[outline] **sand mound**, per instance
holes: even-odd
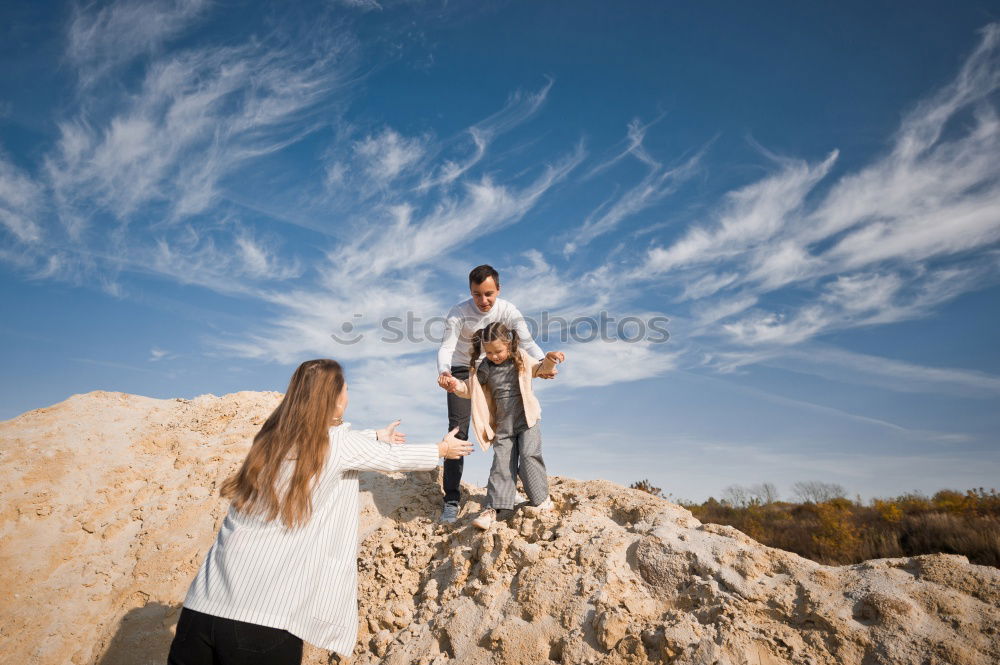
[[[855,566],[829,567],[759,544],[732,528],[701,523],[677,505],[609,483],[553,478],[554,512],[520,511],[509,524],[478,533],[468,522],[484,498],[484,491],[473,487],[461,521],[453,528],[433,523],[439,503],[436,473],[364,475],[360,580],[360,638],[351,664],[675,663],[680,664],[983,664],[1000,662],[1000,570],[969,564],[965,557],[940,555],[872,561]],[[96,391],[0,424],[0,481],[5,489],[0,516],[0,635],[3,663],[163,663],[183,595],[225,512],[216,487],[239,463],[256,429],[281,397],[275,393],[241,393],[184,400],[162,400]],[[324,651],[308,648],[304,663],[339,662]]]

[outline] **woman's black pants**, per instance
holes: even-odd
[[[183,608],[179,618],[176,633],[169,652],[168,665],[300,665],[303,652],[303,641],[285,630],[218,617]]]

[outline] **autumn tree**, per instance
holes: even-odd
[[[792,490],[795,496],[802,502],[823,503],[834,499],[846,497],[846,491],[841,485],[834,483],[829,483],[818,481],[802,481],[794,483]]]

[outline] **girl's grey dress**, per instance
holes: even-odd
[[[489,506],[495,509],[512,509],[516,499],[516,477],[520,477],[529,500],[534,505],[538,505],[548,498],[547,474],[541,452],[540,421],[532,427],[527,426],[516,366],[512,357],[497,365],[485,358],[478,367],[476,375],[481,385],[489,387],[493,398],[496,422],[493,446],[494,458],[489,478],[487,499]]]

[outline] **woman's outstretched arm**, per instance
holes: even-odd
[[[413,470],[426,470],[436,468],[439,457],[456,458],[469,454],[473,448],[469,442],[456,439],[453,430],[436,444],[400,445],[377,441],[359,432],[348,431],[340,441],[340,464],[343,468],[361,471],[380,471],[389,472]]]

